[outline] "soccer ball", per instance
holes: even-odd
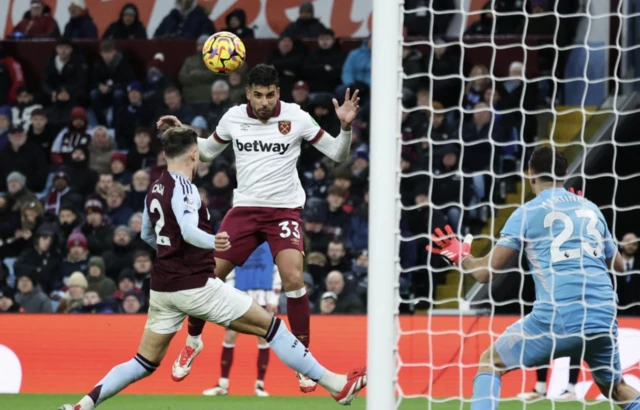
[[[245,60],[246,54],[245,46],[238,36],[232,33],[223,31],[210,36],[205,43],[202,50],[204,63],[208,69],[218,74],[229,74],[242,66]]]

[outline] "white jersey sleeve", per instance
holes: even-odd
[[[218,124],[213,134],[213,138],[219,143],[225,144],[231,142],[232,140],[231,128],[229,119],[232,114],[233,109],[230,109],[223,115]]]
[[[321,138],[325,132],[317,123],[310,114],[300,109],[299,113],[298,118],[301,128],[301,135],[304,140],[313,144]]]

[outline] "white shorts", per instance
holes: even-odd
[[[233,321],[243,316],[249,309],[254,301],[251,297],[225,284],[219,279],[210,278],[204,287],[174,292],[159,292],[151,290],[150,295],[150,303],[147,322],[145,327],[158,334],[169,334],[174,333],[181,329],[183,321],[187,316],[191,316],[227,327]]]

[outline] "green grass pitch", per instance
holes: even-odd
[[[159,395],[122,395],[114,398],[100,406],[99,410],[239,410],[243,409],[262,410],[315,410],[336,409],[343,408],[329,398],[306,397],[271,397],[267,398],[245,397],[164,396]],[[19,395],[0,395],[0,408],[10,410],[56,410],[60,404],[78,401],[79,395],[51,395],[21,394]],[[581,402],[560,402],[542,401],[526,404],[521,401],[506,401],[500,404],[500,410],[585,410],[585,404]],[[452,401],[433,403],[429,406],[425,398],[403,400],[399,410],[461,410],[460,402]],[[612,408],[611,404],[604,402],[599,403],[589,402],[586,407],[587,410],[603,410]],[[348,409],[353,410],[365,410],[366,401],[364,397],[358,397]],[[466,404],[461,408],[467,410],[470,406]]]

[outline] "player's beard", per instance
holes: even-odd
[[[272,117],[275,110],[275,104],[273,108],[265,107],[267,108],[260,106],[256,107],[252,105],[252,109],[256,116],[261,120],[267,120],[271,118]]]

